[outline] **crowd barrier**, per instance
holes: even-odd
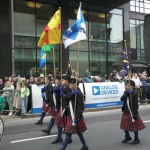
[[[84,98],[86,105],[86,109],[93,109],[107,107],[118,106],[122,105],[122,102],[120,100],[120,98],[123,94],[125,90],[125,86],[124,83],[116,82],[104,82],[102,83],[80,83],[79,86],[84,96]],[[32,89],[31,87],[32,93],[32,113],[35,114],[41,113],[42,109],[41,107],[42,107],[43,100],[41,90],[44,86],[45,85],[36,86],[38,85],[32,85]]]

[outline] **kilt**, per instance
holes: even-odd
[[[47,111],[50,116],[56,117],[58,113],[58,111],[55,111],[55,107],[48,106],[47,109]]]
[[[65,130],[67,133],[77,134],[82,133],[86,131],[87,131],[87,127],[84,119],[82,119],[82,120],[78,122],[79,123],[74,126],[72,126],[72,120],[70,116],[66,116],[68,117],[65,119],[67,119],[66,123]]]
[[[46,102],[44,100],[42,107],[42,112],[47,112]]]
[[[142,130],[146,127],[145,126],[139,115],[137,116],[137,120],[134,122],[132,122],[132,119],[130,113],[128,113],[124,112],[122,116],[121,121],[120,128],[127,131],[133,132]]]
[[[62,117],[61,114],[60,109],[56,117],[55,122],[54,124],[60,127],[65,128],[66,121],[66,117],[63,115]]]

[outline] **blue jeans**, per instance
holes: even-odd
[[[135,88],[135,90],[138,94],[139,97],[139,88]]]
[[[21,113],[27,113],[27,108],[28,102],[28,98],[21,98]]]

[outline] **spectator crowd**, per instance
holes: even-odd
[[[4,113],[10,116],[12,116],[16,110],[18,115],[24,114],[31,113],[32,104],[32,100],[31,93],[32,95],[31,86],[32,84],[36,84],[38,85],[45,84],[45,78],[43,74],[40,74],[40,77],[36,77],[30,76],[29,78],[13,75],[9,77],[5,77],[4,83],[2,79],[0,79],[0,96],[3,95],[6,99],[7,101],[5,107]],[[91,83],[110,82],[124,82],[124,83],[129,79],[134,81],[136,86],[135,89],[138,92],[139,96],[139,100],[141,104],[142,104],[146,102],[150,103],[150,78],[146,72],[145,70],[141,73],[135,73],[129,72],[129,74],[124,76],[123,78],[119,76],[119,74],[115,69],[109,76],[101,77],[101,75],[96,75],[94,76],[88,71],[85,72],[85,75],[79,75],[78,78],[79,83]],[[51,80],[52,85],[54,82],[54,78],[52,74],[48,75],[51,76],[52,82]],[[71,78],[76,78],[76,76],[72,74]],[[5,111],[5,110],[9,110],[10,111]]]

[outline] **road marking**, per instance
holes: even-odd
[[[47,136],[34,138],[26,139],[15,141],[11,141],[11,144],[15,143],[19,143],[22,142],[35,140],[47,138],[54,137],[58,136],[56,135],[50,135],[52,136]]]
[[[150,120],[146,121],[142,121],[145,123],[150,122]]]

